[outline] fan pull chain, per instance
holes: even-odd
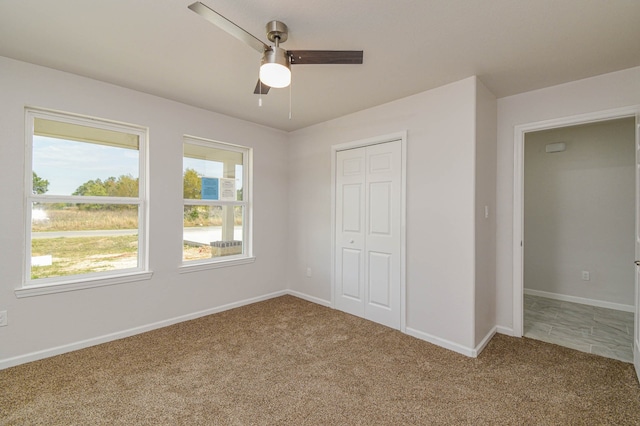
[[[262,107],[262,83],[260,80],[259,87],[259,99],[258,106],[261,107]]]
[[[289,120],[291,120],[292,116],[292,81],[289,86]]]

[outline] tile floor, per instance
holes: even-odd
[[[633,313],[626,312],[545,298],[536,296],[524,295],[524,336],[530,338],[567,347],[581,351],[595,354],[631,363],[633,362]]]

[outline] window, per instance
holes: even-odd
[[[26,158],[26,184],[27,248],[25,282],[23,288],[105,279],[105,284],[117,281],[109,278],[144,272],[147,268],[145,227],[146,219],[145,163],[146,129],[90,118],[41,110],[27,109],[26,114],[27,153]]]
[[[251,235],[251,149],[245,147],[185,136],[183,152],[183,196],[184,200],[183,231],[183,265],[195,265],[224,266],[235,263],[244,263],[252,260],[250,239]]]

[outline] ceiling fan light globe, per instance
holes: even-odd
[[[289,69],[283,65],[271,63],[268,63],[261,65],[259,77],[262,83],[273,88],[283,88],[289,86],[291,81],[291,73]]]

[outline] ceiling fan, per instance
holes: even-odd
[[[267,23],[266,28],[267,39],[275,45],[270,46],[201,2],[195,2],[187,7],[218,27],[245,43],[262,54],[259,78],[254,91],[255,94],[267,94],[270,88],[281,88],[289,86],[291,81],[290,65],[325,64],[363,64],[363,51],[307,50],[285,50],[280,47],[280,43],[284,43],[288,38],[288,28],[284,23],[275,20]]]

